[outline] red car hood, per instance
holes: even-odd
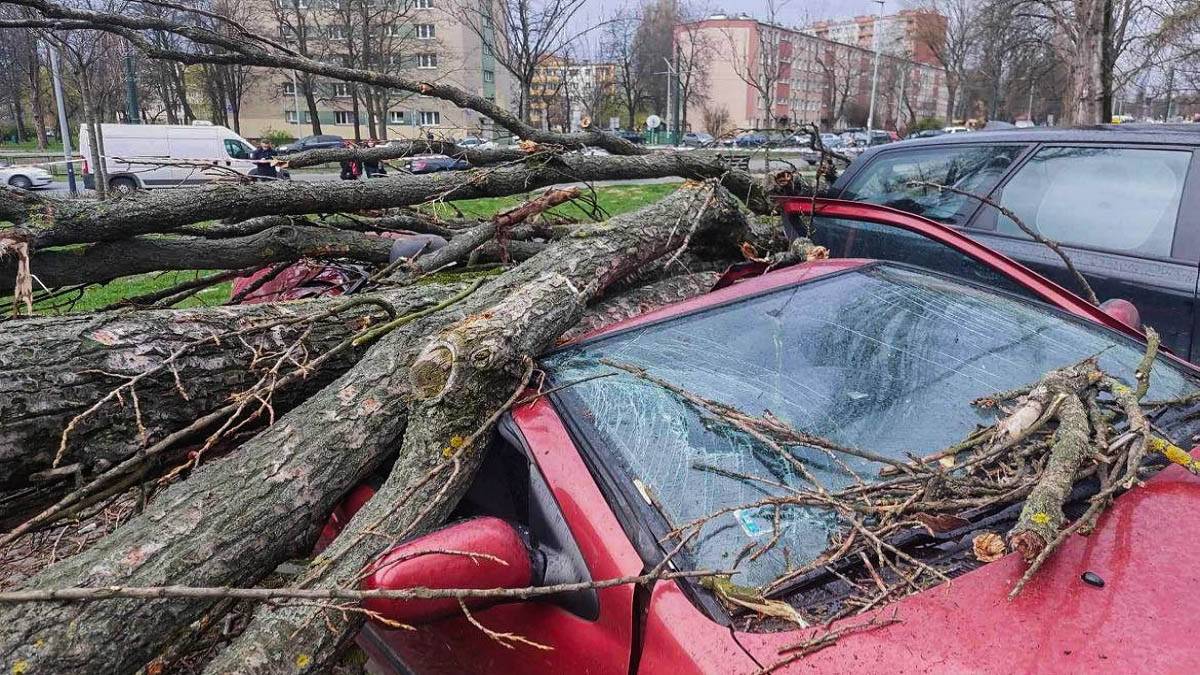
[[[1200,535],[1200,520],[1191,515],[1200,509],[1200,484],[1180,466],[1170,466],[1145,484],[1118,498],[1090,537],[1075,536],[1065,542],[1014,601],[1006,596],[1027,567],[1016,553],[934,588],[894,603],[879,612],[839,622],[833,628],[861,623],[874,616],[900,619],[898,623],[843,636],[832,646],[802,658],[777,672],[829,673],[868,672],[911,673],[1032,673],[1117,672],[1200,673],[1200,650],[1191,634],[1200,572],[1196,553]],[[710,635],[690,635],[686,647],[704,672],[753,671],[760,667],[751,662],[731,663],[731,648],[738,643],[766,668],[788,657],[779,650],[825,632],[823,628],[779,633],[735,633],[708,621]],[[646,630],[650,640],[664,636],[672,625],[697,626],[696,610],[675,584],[660,584],[655,591],[656,623]],[[1103,589],[1085,584],[1079,577],[1089,570],[1105,580]]]

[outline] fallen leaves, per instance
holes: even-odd
[[[984,532],[973,538],[973,552],[977,560],[986,563],[1000,559],[1007,554],[1007,548],[1003,538],[998,534],[991,532]]]

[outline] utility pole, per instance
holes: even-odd
[[[867,126],[868,136],[873,129],[874,116],[877,90],[882,34],[885,0],[874,0],[880,7],[878,18],[875,24],[873,39],[875,43],[873,73],[872,77]]]
[[[68,124],[59,66],[58,54],[56,48],[52,45],[47,45],[50,59],[54,93],[56,101],[60,134],[63,145],[63,151],[67,171],[69,191],[72,195],[77,194],[77,185],[72,160],[72,152],[70,130]]]
[[[1164,122],[1169,122],[1171,118],[1171,110],[1173,102],[1173,94],[1174,76],[1175,72],[1174,65],[1168,67],[1166,87],[1166,103],[1164,113]]]
[[[132,52],[125,55],[126,97],[126,112],[129,124],[140,124],[140,108],[138,96],[138,90],[134,60],[134,56]]]

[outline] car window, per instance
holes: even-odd
[[[1170,256],[1180,201],[1191,156],[1190,151],[1081,147],[1047,147],[1038,151],[1004,186],[998,201],[1013,211],[1026,224],[1046,237],[1070,244],[1155,256]],[[1002,233],[1026,236],[1008,217],[999,216],[996,229]]]
[[[240,141],[233,139],[224,139],[224,146],[229,157],[236,159],[249,159],[251,150],[250,148]]]
[[[678,392],[609,364],[630,364],[692,395],[728,405],[749,416],[772,415],[800,431],[902,460],[911,455],[924,456],[958,441],[996,414],[970,405],[975,398],[1024,385],[1051,370],[1096,354],[1102,369],[1130,383],[1144,349],[1126,337],[1047,308],[904,266],[881,263],[558,350],[541,361],[557,385],[570,384],[560,393],[574,420],[604,455],[596,459],[638,488],[664,519],[667,530],[719,513],[683,551],[682,569],[739,569],[735,583],[757,587],[819,556],[845,531],[833,513],[817,507],[782,506],[777,520],[772,509],[745,506],[805,484],[792,462],[724,419],[702,413]],[[879,478],[879,465],[845,454],[836,458],[806,445],[786,449],[831,491]],[[1164,358],[1154,368],[1150,398],[1169,398],[1195,391],[1195,384]],[[740,553],[775,536],[777,527],[781,542],[759,557],[740,559]]]
[[[987,194],[1004,175],[1025,146],[1019,145],[970,145],[966,146],[940,146],[883,153],[852,178],[842,193],[843,198],[880,204],[917,214],[942,223],[959,224],[977,205],[970,197],[927,187],[913,187],[912,182],[925,182],[951,186],[982,195]]]

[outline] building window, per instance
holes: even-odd
[[[418,68],[422,68],[427,69],[436,68],[438,64],[436,54],[418,54]]]
[[[440,124],[440,112],[436,111],[420,111],[420,124],[423,126],[435,126]]]
[[[493,83],[495,80],[495,72],[488,70],[483,70],[482,73],[483,82],[488,83]]]
[[[329,39],[338,40],[346,39],[347,35],[347,31],[345,25],[331,25],[327,27],[327,34]]]
[[[435,38],[435,26],[432,24],[416,24],[416,34],[418,39],[431,39]]]
[[[285,82],[282,86],[282,94],[286,96],[294,96],[297,92],[295,83],[291,82]]]
[[[309,123],[311,120],[309,112],[303,110],[298,118],[296,110],[290,110],[285,113],[286,122],[290,124],[305,123]]]
[[[350,97],[352,93],[351,85],[348,83],[335,83],[333,86],[334,97]]]
[[[413,4],[415,8],[422,9],[431,9],[434,5],[433,0],[415,0]]]
[[[389,111],[388,116],[388,124],[401,125],[405,124],[405,116],[403,111]]]
[[[482,54],[485,56],[493,56],[493,50],[491,44],[483,41],[482,46]]]
[[[342,125],[353,125],[356,121],[353,111],[336,111],[334,114],[335,120],[335,124]]]

